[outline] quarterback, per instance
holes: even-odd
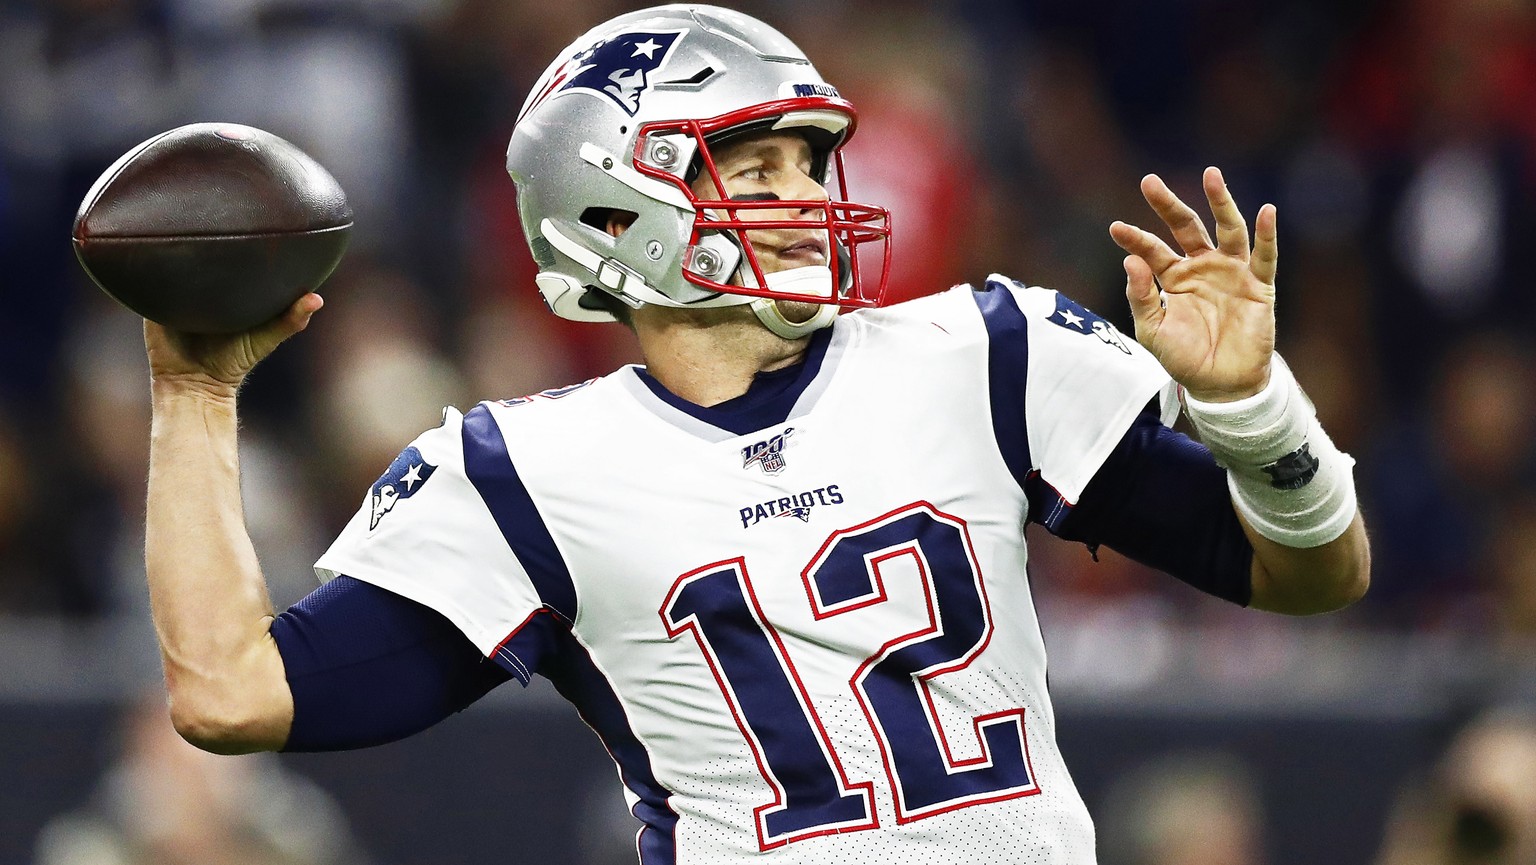
[[[573,704],[614,757],[636,819],[641,863],[1095,862],[1093,827],[1057,747],[1043,645],[1026,576],[1025,524],[1033,521],[1064,538],[1111,547],[1230,602],[1294,615],[1332,610],[1358,599],[1368,583],[1369,554],[1348,458],[1331,443],[1274,347],[1275,209],[1263,207],[1250,228],[1214,168],[1202,184],[1217,231],[1153,176],[1141,188],[1181,249],[1125,222],[1109,227],[1125,258],[1134,340],[1064,294],[999,275],[904,304],[883,304],[891,226],[881,207],[847,201],[840,150],[856,129],[855,110],[790,41],[761,22],[723,8],[674,5],[622,15],[581,36],[551,64],[523,104],[506,156],[527,240],[540,270],[536,285],[556,316],[623,323],[635,331],[646,362],[579,385],[446,411],[441,425],[406,444],[316,566],[325,584],[288,611],[274,613],[241,519],[235,392],[250,369],[321,307],[309,294],[280,319],[236,338],[193,338],[146,323],[154,408],[147,538],[149,582],[175,725],[194,744],[220,752],[357,748],[400,738],[433,724],[508,680],[544,676]],[[1184,411],[1199,442],[1168,427]]]

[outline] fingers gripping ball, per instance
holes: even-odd
[[[345,250],[353,214],[338,183],[321,165],[289,142],[259,129],[228,123],[199,123],[173,129],[145,141],[117,160],[93,185],[81,205],[73,225],[73,246],[84,269],[105,292],[143,317],[176,330],[194,333],[232,333],[247,330],[284,312],[296,299],[318,287],[335,268]]]

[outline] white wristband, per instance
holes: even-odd
[[[1335,446],[1316,419],[1315,410],[1279,354],[1273,356],[1269,383],[1261,393],[1235,402],[1208,403],[1183,395],[1184,410],[1200,438],[1227,471],[1229,488],[1236,507],[1259,534],[1289,547],[1306,548],[1322,545],[1342,535],[1356,513],[1356,495],[1352,472],[1354,460]]]

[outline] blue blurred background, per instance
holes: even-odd
[[[1354,455],[1377,560],[1371,595],[1344,614],[1295,621],[1232,609],[1112,555],[1034,537],[1031,575],[1045,623],[1064,749],[1099,824],[1105,864],[1536,863],[1536,357],[1529,334],[1536,321],[1536,5],[1526,0],[1168,1],[783,0],[737,4],[789,33],[862,113],[848,162],[853,196],[893,210],[895,292],[909,298],[998,272],[1059,289],[1129,329],[1112,219],[1152,224],[1136,183],[1151,171],[1195,201],[1202,167],[1219,164],[1245,213],[1274,201],[1280,219],[1279,342],[1337,442]],[[73,260],[67,230],[87,186],[121,153],[159,130],[212,119],[261,126],[301,145],[339,177],[358,215],[352,248],[326,288],[327,309],[253,376],[244,395],[243,467],[248,521],[280,608],[312,588],[310,565],[400,447],[454,405],[581,381],[639,358],[623,327],[561,322],[539,302],[502,158],[516,109],[544,66],[586,27],[639,4],[597,0],[0,0],[0,748],[0,863],[632,862],[631,826],[603,749],[547,688],[505,688],[421,738],[345,755],[215,759],[180,746],[165,724],[140,558],[149,405],[138,320],[97,291]]]

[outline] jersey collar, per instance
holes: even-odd
[[[757,374],[746,394],[710,407],[700,406],[671,393],[642,366],[629,366],[619,379],[641,405],[663,420],[708,441],[724,441],[779,425],[808,413],[827,386],[848,340],[849,328],[834,325],[812,333],[804,359],[791,367]]]

